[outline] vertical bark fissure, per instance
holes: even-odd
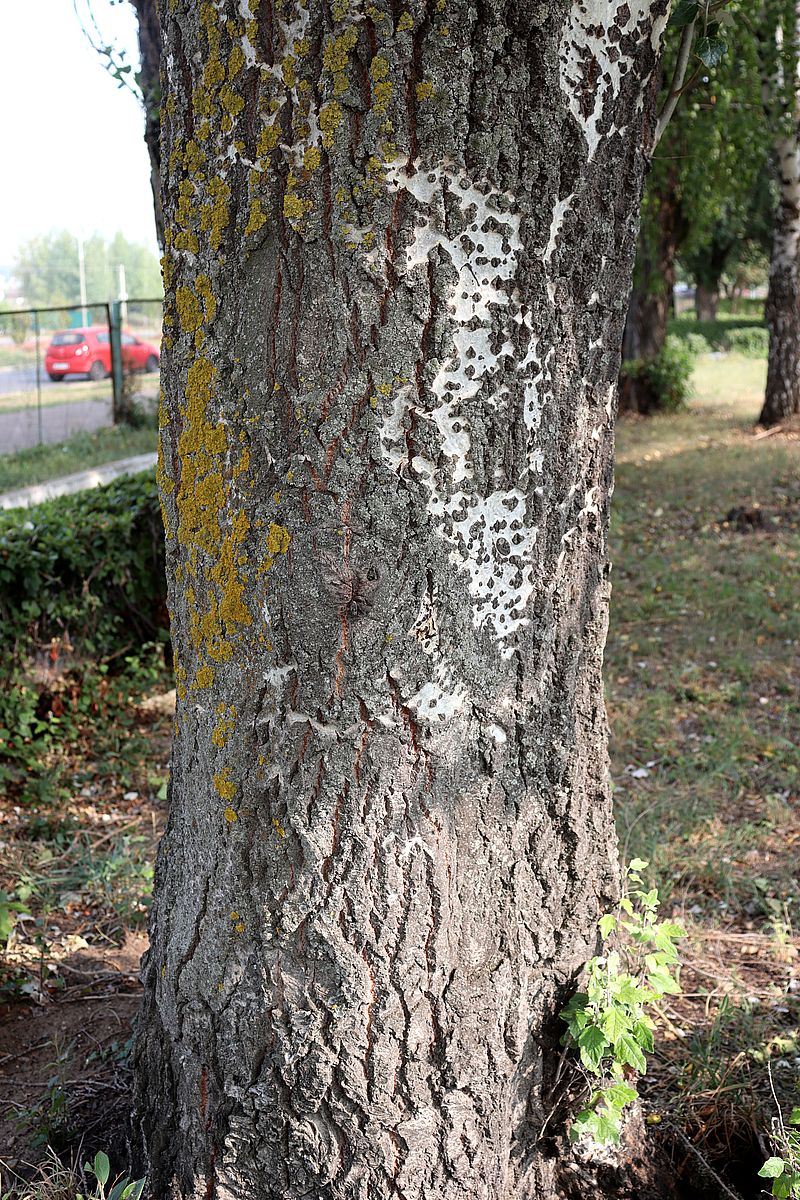
[[[160,852],[137,1055],[140,1118],[155,1196],[361,1199],[532,1200],[554,1189],[553,1145],[540,1142],[558,1050],[555,1012],[594,942],[595,918],[617,884],[600,675],[608,595],[605,561],[615,382],[644,165],[640,141],[667,3],[497,0],[371,5],[366,19],[341,1],[171,1],[161,9],[167,51],[165,396],[159,476],[167,530],[178,695],[170,822]]]

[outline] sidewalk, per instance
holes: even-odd
[[[109,482],[122,475],[129,475],[154,469],[157,457],[154,452],[109,463],[81,472],[24,488],[14,490],[0,495],[0,509],[9,509],[30,507],[55,497],[93,488]]]

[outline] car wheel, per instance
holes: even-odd
[[[159,368],[159,358],[155,355],[149,355],[146,360],[144,368],[147,373],[155,373]]]
[[[88,373],[89,379],[95,382],[105,378],[106,371],[102,363],[98,360],[91,364],[92,365]]]
[[[63,374],[48,372],[49,379],[54,382],[59,382],[63,380],[64,376]]]

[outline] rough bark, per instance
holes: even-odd
[[[695,293],[695,310],[696,318],[700,321],[716,321],[720,296],[719,287],[708,287],[697,283]]]
[[[630,296],[623,337],[623,362],[651,362],[658,357],[666,342],[669,318],[672,313],[677,253],[689,227],[677,194],[677,172],[670,172],[656,197],[653,212],[639,236],[634,281]],[[659,397],[654,392],[645,375],[623,372],[620,383],[619,411],[647,414],[659,408]]]
[[[369,7],[171,0],[162,7],[167,93],[165,108],[166,325],[160,467],[178,689],[169,825],[160,849],[136,1054],[138,1118],[148,1148],[151,1195],[269,1200],[529,1200],[554,1194],[558,1010],[595,943],[596,918],[616,889],[616,854],[607,777],[601,667],[609,587],[606,542],[616,382],[665,2],[486,0]]]
[[[772,426],[800,412],[800,146],[796,135],[780,139],[777,153],[780,182],[780,198],[776,213],[765,316],[769,332],[769,356],[765,398],[759,420],[762,425]]]
[[[130,0],[137,16],[140,57],[140,67],[138,79],[145,111],[145,141],[150,161],[155,224],[159,246],[164,249],[164,222],[161,199],[160,162],[161,88],[160,76],[162,43],[157,0]]]

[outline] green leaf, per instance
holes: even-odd
[[[107,1155],[103,1151],[98,1151],[94,1159],[92,1170],[100,1185],[104,1187],[109,1177],[110,1171],[110,1163]]]
[[[790,1115],[788,1119],[788,1123],[792,1125],[800,1125],[800,1107],[794,1107],[791,1111]]]
[[[697,18],[699,11],[699,0],[679,0],[674,8],[669,22],[676,28],[681,28],[690,24]]]
[[[604,1102],[610,1107],[619,1111],[623,1109],[626,1105],[634,1102],[638,1097],[638,1093],[636,1090],[625,1083],[618,1082],[606,1088],[602,1093]]]
[[[776,1178],[782,1175],[785,1168],[784,1159],[774,1156],[769,1158],[758,1172],[758,1176],[762,1178]]]
[[[646,1059],[632,1034],[628,1033],[621,1036],[615,1046],[615,1053],[618,1058],[632,1067],[641,1074],[645,1074],[647,1067]]]
[[[647,1053],[652,1053],[654,1050],[654,1041],[652,1031],[645,1022],[640,1020],[634,1023],[632,1029],[633,1035],[641,1048]]]
[[[621,1122],[619,1113],[606,1107],[602,1107],[593,1113],[588,1124],[588,1130],[600,1145],[609,1143],[617,1144],[620,1139]]]
[[[617,918],[612,914],[606,914],[599,919],[599,928],[601,936],[604,940],[617,928]]]
[[[721,62],[728,50],[727,40],[720,36],[702,37],[697,40],[696,49],[697,55],[708,68],[713,68]]]
[[[581,1060],[586,1067],[595,1074],[599,1074],[599,1066],[604,1052],[609,1045],[608,1040],[602,1030],[594,1025],[589,1025],[581,1032],[578,1039]]]
[[[633,858],[628,865],[628,873],[633,871],[636,872],[643,871],[649,867],[649,860],[645,860],[638,858]]]
[[[662,922],[658,927],[657,932],[672,938],[684,938],[688,936],[686,930],[681,926],[673,922]]]
[[[630,1020],[619,1006],[613,1006],[604,1013],[602,1020],[602,1028],[609,1041],[615,1045],[623,1035],[629,1031],[631,1026]]]
[[[793,1188],[793,1177],[783,1173],[781,1176],[773,1179],[772,1186],[772,1195],[779,1200],[787,1200],[791,1197]]]
[[[668,994],[679,994],[681,990],[679,985],[673,978],[668,969],[664,966],[659,966],[648,972],[647,978],[650,985],[659,995]]]

